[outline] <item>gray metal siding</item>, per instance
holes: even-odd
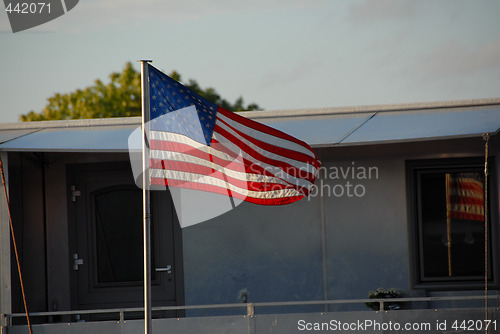
[[[325,165],[333,169],[356,170],[345,177],[324,179],[319,181],[333,190],[330,194],[324,194],[326,227],[329,299],[367,298],[369,291],[379,288],[395,288],[408,292],[409,275],[408,270],[408,253],[404,166],[403,159],[361,160],[331,162]],[[347,182],[352,186],[351,197],[347,192]]]
[[[245,289],[248,293],[248,302],[264,301],[313,300],[322,298],[322,274],[321,249],[318,202],[304,200],[284,207],[266,207],[245,203],[221,216],[194,226],[183,229],[183,235],[186,305],[238,302],[241,291]]]

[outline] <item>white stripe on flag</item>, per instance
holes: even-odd
[[[176,180],[188,183],[201,184],[209,185],[231,190],[231,191],[246,197],[261,198],[290,197],[299,196],[303,196],[303,194],[292,188],[267,191],[253,191],[241,188],[226,182],[220,178],[207,175],[202,175],[194,173],[159,169],[150,169],[152,178],[156,178],[170,180]]]

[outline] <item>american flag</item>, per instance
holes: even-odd
[[[467,173],[447,173],[446,176],[447,212],[447,217],[455,219],[479,221],[484,221],[484,193],[483,178],[480,173],[469,172]]]
[[[310,193],[320,166],[317,156],[307,144],[287,134],[224,109],[212,103],[148,64],[150,100],[149,144],[150,152],[150,168],[151,184],[156,185],[185,188],[211,192],[262,205],[276,205],[292,203],[305,197]]]

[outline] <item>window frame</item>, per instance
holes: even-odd
[[[411,286],[415,289],[427,289],[432,290],[485,289],[484,274],[480,280],[473,277],[425,277],[423,271],[424,264],[423,254],[421,212],[419,197],[421,189],[420,176],[425,173],[450,171],[457,172],[476,170],[484,171],[484,157],[470,157],[466,158],[453,158],[410,160],[406,160],[406,173],[408,216],[409,248],[410,262],[409,260]],[[499,255],[497,221],[498,223],[498,200],[495,157],[490,156],[488,160],[488,233],[489,237],[488,260],[488,288],[499,288],[499,267],[496,263]]]

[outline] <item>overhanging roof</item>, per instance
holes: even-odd
[[[487,133],[496,134],[500,129],[500,98],[494,99],[394,105],[272,111],[244,112],[242,115],[284,131],[308,143],[313,147],[360,145],[473,137]],[[140,117],[128,118],[74,120],[0,124],[0,151],[55,151],[78,152],[82,151],[99,152],[128,152],[128,137],[140,124]]]

